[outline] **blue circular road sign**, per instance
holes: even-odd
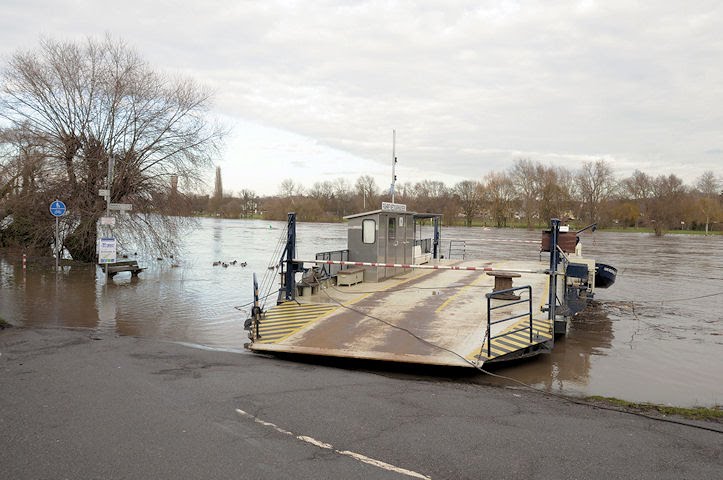
[[[56,200],[50,204],[50,212],[53,216],[58,217],[62,216],[65,214],[66,210],[66,206],[62,201]]]

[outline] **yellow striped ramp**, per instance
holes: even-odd
[[[255,340],[255,342],[262,343],[277,343],[305,327],[338,309],[339,305],[329,304],[301,304],[294,302],[286,302],[269,309],[260,321],[259,331],[260,337]]]
[[[551,341],[553,337],[551,325],[550,321],[546,319],[533,319],[532,324],[532,342],[530,342],[530,334],[529,329],[521,331],[501,337],[492,338],[490,352],[488,356],[488,346],[486,341],[481,352],[477,353],[473,357],[483,361],[488,361],[540,344]],[[529,327],[529,319],[523,319],[505,330],[503,333]]]

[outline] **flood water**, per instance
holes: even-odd
[[[609,289],[596,291],[596,304],[571,321],[568,334],[557,341],[553,352],[494,371],[552,391],[576,395],[597,395],[683,406],[711,406],[723,404],[723,236],[668,235],[659,239],[649,234],[587,232],[582,235],[585,255],[618,267],[617,282]],[[107,284],[101,271],[93,266],[67,267],[58,275],[48,263],[29,260],[25,271],[20,257],[0,255],[0,316],[16,325],[89,328],[101,334],[131,335],[235,351],[250,356],[242,347],[248,340],[243,326],[252,296],[252,273],[257,272],[260,282],[269,271],[267,265],[278,262],[275,253],[286,223],[251,220],[200,219],[199,228],[186,236],[182,254],[176,259],[163,259],[126,252],[147,269],[136,279],[122,272]],[[449,239],[465,239],[465,258],[528,260],[539,259],[538,245],[539,231],[449,228],[443,230],[442,254],[449,255]],[[298,224],[298,258],[312,258],[316,252],[346,248],[346,227],[342,224]],[[489,383],[497,381],[481,374],[470,381]],[[230,263],[236,259],[236,265],[214,266],[215,261]]]

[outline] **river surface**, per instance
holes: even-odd
[[[582,234],[585,255],[618,267],[617,282],[609,289],[596,291],[596,304],[571,321],[568,335],[557,341],[553,352],[494,371],[552,391],[575,395],[602,395],[637,401],[686,406],[711,406],[723,404],[723,236],[668,235],[658,239],[651,234],[587,232]],[[172,260],[126,252],[147,269],[137,279],[123,272],[107,283],[102,272],[93,266],[67,267],[57,275],[51,265],[31,258],[25,271],[18,256],[0,255],[0,316],[16,325],[89,328],[101,334],[132,335],[252,354],[242,350],[248,339],[243,327],[252,297],[252,272],[256,272],[260,281],[278,259],[276,252],[286,223],[251,220],[200,219],[199,228],[186,236],[182,253]],[[465,240],[465,258],[528,260],[539,259],[539,232],[506,229],[446,228],[443,232],[442,253],[450,255],[449,239]],[[346,226],[342,224],[298,224],[298,258],[312,258],[316,252],[346,248]],[[463,381],[494,383],[498,381],[481,374]],[[229,267],[213,266],[218,262],[230,263]],[[451,253],[460,255],[460,248],[453,247]]]

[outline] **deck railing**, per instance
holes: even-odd
[[[450,240],[449,243],[448,255],[447,258],[449,259],[458,258],[464,260],[466,255],[466,240]]]
[[[419,239],[415,240],[415,246],[420,246],[421,250],[421,253],[432,253],[432,239],[430,238],[426,238],[422,239]]]
[[[530,345],[533,341],[532,306],[532,288],[529,286],[521,286],[508,289],[495,291],[486,294],[487,302],[487,356],[491,358],[492,340],[505,337],[522,331],[529,330]],[[497,324],[520,318],[526,317],[530,317],[528,325],[517,329],[504,332],[493,336],[491,332],[491,326]],[[528,303],[528,311],[525,313],[513,315],[494,321],[492,319],[492,311],[498,309],[514,305]],[[501,299],[498,297],[508,295],[515,295],[516,291],[527,290],[527,298],[523,298],[511,300]],[[492,306],[492,300],[504,302],[498,305]]]
[[[315,260],[321,260],[344,261],[349,261],[349,249],[344,249],[342,250],[329,251],[316,253]],[[320,264],[319,280],[330,278],[336,275],[342,267],[341,265]]]

